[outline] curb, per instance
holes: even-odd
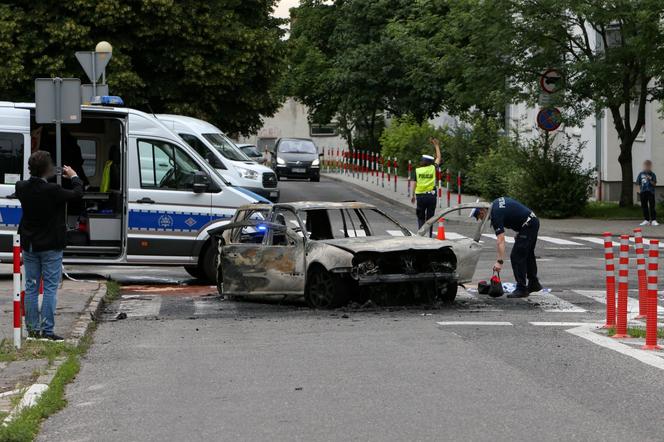
[[[397,205],[408,210],[416,210],[413,206],[395,200],[383,194],[370,189],[368,189],[353,182],[338,178],[331,174],[323,174],[324,177],[328,178],[341,183],[348,184],[359,190],[367,193],[376,198],[391,204]]]
[[[42,375],[30,386],[25,390],[21,399],[18,403],[5,418],[2,425],[6,426],[25,409],[34,406],[42,395],[48,390],[50,384],[61,365],[65,362],[66,358],[61,357],[54,360],[53,364],[48,368],[46,373]],[[107,286],[105,282],[101,282],[85,308],[80,314],[78,318],[75,322],[70,336],[65,342],[74,346],[78,347],[82,339],[89,331],[92,324],[96,319],[103,306],[103,300],[107,293]]]

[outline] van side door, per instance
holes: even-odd
[[[29,178],[27,163],[31,150],[30,119],[30,111],[26,109],[19,109],[12,107],[0,107],[0,258],[6,262],[11,260],[12,244],[12,237],[17,231],[22,214],[20,203],[14,196],[16,182]]]
[[[127,262],[157,262],[179,264],[196,264],[199,256],[194,256],[197,238],[201,229],[211,221],[211,205],[212,197],[210,192],[194,193],[195,174],[204,172],[204,168],[181,147],[170,141],[146,137],[133,137],[129,140],[133,148],[128,163],[134,166],[129,168],[129,200]]]

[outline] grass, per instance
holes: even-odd
[[[43,420],[66,406],[66,401],[64,396],[66,385],[74,380],[80,368],[80,359],[87,351],[92,343],[92,336],[97,324],[93,322],[77,347],[68,344],[36,341],[26,342],[21,350],[15,350],[11,344],[4,341],[0,343],[0,361],[8,361],[35,358],[48,358],[51,363],[58,357],[62,357],[66,360],[60,365],[47,390],[40,398],[35,406],[23,410],[5,427],[0,425],[0,442],[26,442],[33,441],[39,433],[40,425]],[[102,302],[109,303],[119,296],[120,286],[114,282],[107,282],[107,295]],[[0,412],[0,421],[7,415]]]
[[[643,216],[641,208],[638,204],[631,207],[620,207],[618,203],[608,202],[589,202],[584,210],[582,211],[581,216],[586,218],[607,220],[614,219],[629,219],[640,220]]]
[[[633,338],[646,338],[646,332],[645,327],[628,327],[627,332],[628,335]],[[664,329],[659,327],[657,332],[658,338],[664,339]],[[607,329],[609,336],[613,336],[616,332],[615,326]]]

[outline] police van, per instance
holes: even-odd
[[[207,231],[229,222],[238,206],[267,200],[253,193],[231,185],[193,149],[154,116],[130,108],[91,105],[82,107],[82,120],[80,124],[62,125],[62,163],[75,169],[86,185],[85,193],[81,201],[69,204],[67,210],[67,247],[65,251],[65,263],[99,264],[182,265],[191,275],[214,281],[216,252]],[[28,157],[36,150],[49,150],[55,160],[55,126],[35,124],[35,104],[0,102],[0,261],[11,262],[12,235],[16,233],[21,217],[21,206],[14,194],[15,182],[29,178]],[[63,179],[63,187],[69,184],[67,179]]]
[[[277,186],[277,176],[273,170],[252,160],[243,152],[220,130],[213,125],[205,121],[191,117],[176,115],[159,114],[155,116],[170,129],[176,133],[200,155],[208,161],[223,177],[234,185],[244,188],[260,195],[274,202],[279,200],[279,190]]]

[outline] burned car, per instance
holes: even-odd
[[[352,300],[360,302],[370,299],[379,304],[430,303],[437,299],[449,303],[455,300],[458,285],[470,281],[479,257],[479,236],[482,225],[478,226],[476,238],[456,241],[441,241],[413,233],[373,205],[357,202],[295,202],[275,204],[256,204],[240,207],[230,223],[211,232],[218,241],[218,289],[221,294],[235,296],[263,296],[268,295],[303,296],[312,308],[335,308]],[[459,207],[436,214],[438,218],[449,212]]]

